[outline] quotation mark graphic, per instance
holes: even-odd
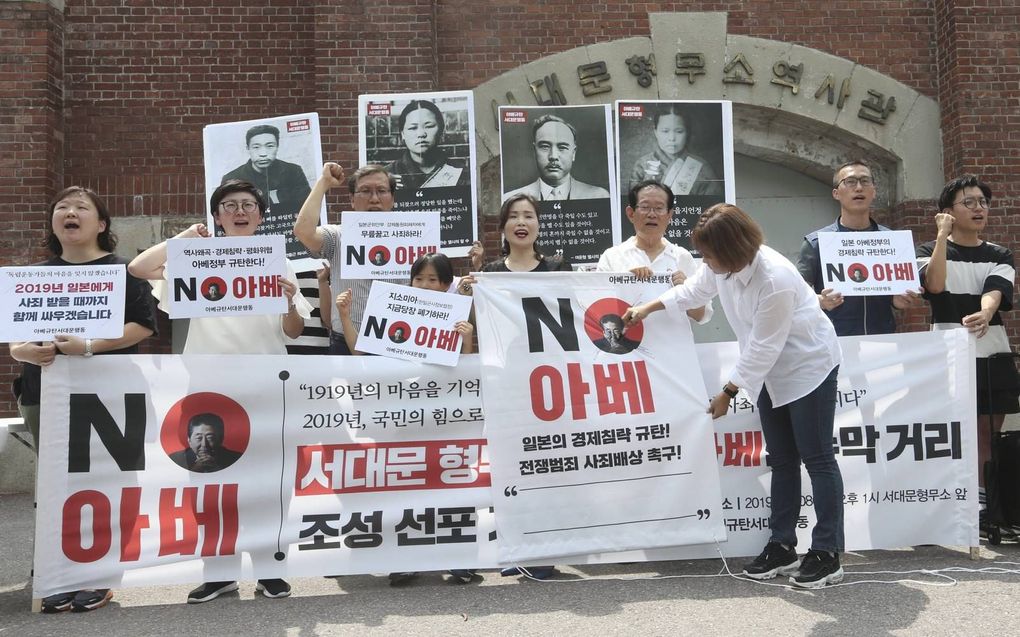
[[[512,497],[518,495],[517,486],[509,486],[504,489],[504,493],[505,497]]]
[[[698,509],[696,512],[699,520],[706,519],[710,517],[711,513],[709,509]]]

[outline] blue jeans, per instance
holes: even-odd
[[[348,356],[352,354],[348,347],[343,334],[334,331],[330,333],[330,349],[329,353],[332,355],[337,355]]]
[[[838,365],[818,387],[804,397],[776,408],[764,386],[757,403],[767,451],[767,463],[771,468],[771,540],[795,547],[797,543],[796,528],[801,506],[801,461],[806,466],[811,481],[814,506],[817,522],[812,532],[812,549],[838,553],[844,550],[843,484],[833,445],[833,426],[837,384]]]

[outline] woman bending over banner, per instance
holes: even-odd
[[[768,579],[780,574],[792,574],[791,582],[799,587],[818,588],[843,580],[838,554],[844,549],[843,512],[843,483],[832,445],[837,373],[842,356],[833,325],[819,307],[816,296],[789,260],[763,244],[764,237],[758,224],[735,205],[718,204],[706,210],[693,232],[693,243],[703,256],[703,265],[684,284],[670,289],[654,301],[628,309],[623,317],[628,324],[639,322],[655,311],[666,309],[677,320],[687,320],[682,311],[703,305],[718,295],[723,309],[738,338],[740,355],[729,381],[711,401],[708,411],[716,419],[726,414],[740,387],[756,400],[771,468],[771,538],[760,555],[743,569],[744,574],[755,579]],[[817,522],[812,533],[812,546],[802,561],[798,559],[796,529],[801,503],[801,460],[806,467],[811,480]]]
[[[445,130],[445,122],[442,113],[433,102],[425,100],[413,100],[404,107],[398,119],[398,126],[405,149],[400,157],[386,168],[398,181],[398,190],[412,191],[423,188],[460,186],[469,184],[469,171],[459,162],[448,159],[444,151],[440,148]]]
[[[659,181],[669,187],[675,195],[723,195],[723,182],[718,179],[710,165],[705,159],[687,152],[687,145],[690,138],[690,131],[682,106],[677,104],[665,104],[656,107],[651,118],[657,145],[652,152],[642,156],[636,161],[631,172],[630,187],[649,179]]]
[[[19,410],[32,435],[37,451],[40,443],[39,412],[41,381],[41,368],[51,364],[57,354],[89,357],[95,354],[130,354],[138,352],[138,342],[156,333],[156,322],[152,299],[145,282],[127,274],[123,336],[115,339],[91,339],[68,335],[56,335],[53,342],[19,342],[10,344],[11,357],[24,363],[22,375],[14,382]],[[127,260],[114,254],[117,239],[111,230],[112,220],[104,203],[94,191],[73,185],[59,192],[49,204],[50,222],[45,245],[53,256],[48,260],[33,266],[70,266],[127,264]],[[48,596],[42,602],[42,612],[52,613],[69,610],[86,611],[106,605],[113,595],[108,589],[75,591]]]
[[[288,302],[288,311],[283,315],[217,316],[191,319],[183,354],[287,354],[286,340],[299,338],[312,307],[299,291],[292,266],[286,261],[287,276],[280,281],[282,291]],[[267,207],[263,193],[251,183],[238,180],[229,180],[218,187],[211,196],[210,205],[214,219],[228,237],[254,236]],[[144,251],[132,260],[129,269],[134,275],[153,281],[153,293],[163,304],[167,299],[168,287],[164,281],[167,249],[165,241]],[[187,603],[202,603],[239,588],[236,581],[205,582],[189,593]],[[289,596],[292,588],[285,580],[277,579],[258,579],[256,590],[266,597],[277,598]],[[210,237],[210,233],[203,223],[193,225],[174,237],[197,239]]]

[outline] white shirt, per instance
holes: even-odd
[[[601,256],[596,268],[597,272],[611,272],[628,273],[636,267],[648,267],[655,274],[671,274],[679,270],[690,278],[697,270],[697,264],[691,253],[683,247],[674,244],[663,238],[664,248],[652,262],[644,250],[637,246],[636,237],[632,237],[622,243],[607,249]],[[706,324],[713,316],[713,307],[711,303],[706,303],[704,317],[696,324]]]
[[[182,354],[287,354],[286,345],[289,337],[283,332],[281,314],[243,316],[215,316],[190,319],[187,337]],[[149,281],[153,288],[153,295],[158,299],[160,309],[166,308],[168,287],[165,279]],[[301,293],[299,288],[291,300],[302,319],[310,318],[311,306]],[[290,262],[286,261],[286,279],[297,285],[295,272]]]
[[[764,384],[775,406],[784,405],[803,397],[815,389],[842,360],[840,345],[831,322],[820,308],[815,293],[803,279],[795,266],[781,254],[763,245],[750,265],[731,275],[718,275],[703,264],[692,278],[662,294],[659,299],[670,312],[698,307],[718,295],[725,314],[738,337],[740,356],[729,378],[734,385],[745,388],[755,402]]]
[[[570,192],[570,188],[572,184],[572,178],[569,174],[566,179],[558,186],[554,187],[548,184],[543,179],[538,179],[539,183],[541,200],[567,200]],[[557,194],[553,195],[554,189]]]

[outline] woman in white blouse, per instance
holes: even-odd
[[[680,321],[685,310],[707,304],[716,295],[739,340],[740,356],[725,385],[711,401],[708,411],[716,419],[726,414],[740,387],[756,400],[771,468],[771,538],[760,556],[744,568],[744,574],[755,579],[769,579],[779,574],[790,575],[792,584],[813,589],[843,580],[838,554],[844,549],[843,518],[843,483],[832,445],[837,373],[842,354],[833,326],[818,306],[817,297],[790,261],[764,244],[760,226],[736,205],[717,204],[703,214],[693,234],[693,244],[703,255],[704,263],[694,275],[651,302],[630,308],[623,317],[629,324],[643,320],[653,312],[664,309]],[[812,533],[812,548],[801,561],[796,554],[796,525],[800,514],[802,461],[810,476],[817,522]]]

